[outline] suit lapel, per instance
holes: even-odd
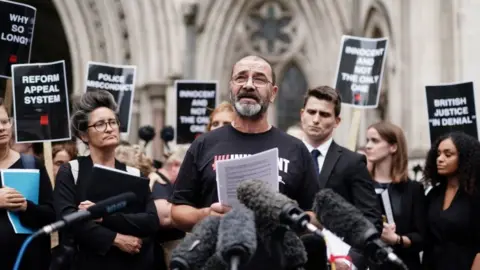
[[[341,154],[342,150],[337,144],[333,141],[329,148],[329,149],[327,153],[319,176],[320,188],[324,188],[326,186],[330,176],[337,161]]]
[[[403,182],[402,184],[397,184],[393,185],[391,184],[388,189],[391,203],[392,210],[397,228],[399,228],[403,229],[404,222],[404,218],[398,218],[401,216],[408,216],[410,215],[405,215],[404,211],[408,211],[408,205],[406,205],[407,200],[404,200],[402,195],[406,188],[406,186]],[[399,217],[398,213],[402,213]]]

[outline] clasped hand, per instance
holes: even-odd
[[[90,207],[96,204],[88,200],[85,201],[81,202],[78,207],[79,210],[81,211],[85,211]],[[94,221],[99,223],[103,221],[103,218],[99,218],[95,220]]]
[[[25,211],[27,207],[27,201],[23,195],[16,190],[12,188],[8,187],[2,187],[4,188],[0,188],[0,208],[5,209],[11,211]]]

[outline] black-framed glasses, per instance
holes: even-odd
[[[107,121],[101,120],[91,125],[87,126],[89,128],[93,127],[94,128],[99,132],[104,132],[107,130],[107,126],[110,125],[111,129],[115,129],[119,127],[119,121],[116,119],[111,119]]]
[[[250,77],[252,78],[252,82],[255,87],[263,87],[269,84],[270,83],[274,84],[265,77],[261,76],[256,76],[258,77]],[[241,86],[245,85],[248,81],[250,78],[249,76],[245,75],[239,75],[234,77],[230,80],[235,84]]]
[[[9,118],[0,118],[0,126],[5,127],[3,128],[8,128],[12,127],[13,123],[13,118],[11,117]]]

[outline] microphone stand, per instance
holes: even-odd
[[[291,227],[295,232],[299,233],[303,233],[305,229],[314,234],[324,239],[325,243],[327,243],[327,240],[321,230],[310,222],[310,216],[304,211],[297,206],[292,204],[287,204],[282,208],[280,219]],[[336,270],[334,263],[331,269]],[[298,270],[305,270],[301,266]],[[328,259],[327,262],[328,265]]]
[[[243,247],[239,246],[235,246],[237,247],[233,247],[228,253],[227,256],[230,257],[230,264],[229,269],[232,270],[238,270],[241,263],[246,261],[246,259],[245,257],[247,256],[246,251]]]
[[[240,263],[240,256],[232,256],[230,260],[230,270],[238,270]]]

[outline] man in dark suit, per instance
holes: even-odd
[[[330,188],[343,197],[362,212],[367,219],[371,221],[381,233],[383,227],[380,209],[376,196],[372,180],[367,169],[365,156],[353,152],[335,143],[332,137],[334,129],[340,124],[341,98],[336,90],[327,86],[321,86],[316,88],[308,90],[304,100],[304,106],[301,112],[301,117],[302,127],[305,133],[304,142],[311,154],[319,174],[319,178],[320,188]],[[364,264],[361,257],[353,251],[349,253],[358,269],[362,269]],[[343,269],[345,265],[338,264],[337,269]]]

